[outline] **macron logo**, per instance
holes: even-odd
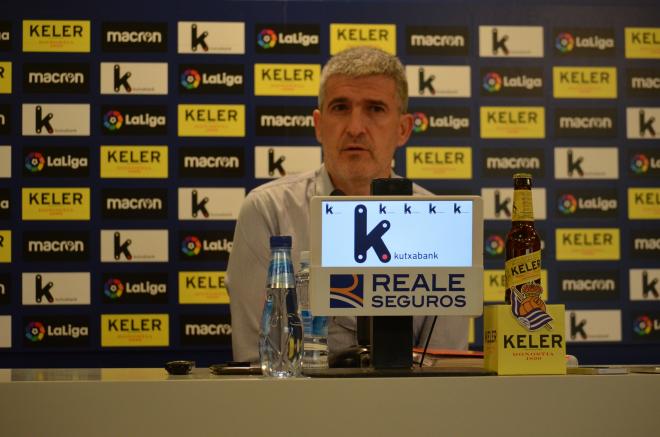
[[[390,228],[390,222],[387,220],[380,221],[371,231],[367,233],[367,209],[364,205],[360,204],[355,207],[354,218],[355,218],[354,257],[355,261],[359,263],[364,263],[367,258],[367,252],[372,246],[381,263],[388,263],[391,259],[391,255],[387,247],[381,238]]]

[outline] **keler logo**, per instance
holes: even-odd
[[[367,259],[367,252],[372,246],[381,263],[388,263],[391,259],[391,255],[387,247],[381,238],[390,228],[390,222],[387,220],[382,220],[367,234],[367,209],[364,205],[360,204],[355,207],[354,214],[355,221],[354,252],[354,258],[357,263],[364,263]]]
[[[330,308],[359,308],[363,307],[364,290],[363,279],[363,275],[353,274],[330,274]]]
[[[120,260],[122,253],[126,258],[128,260],[132,260],[132,255],[128,249],[131,244],[131,239],[127,239],[123,244],[121,241],[120,233],[115,231],[114,236],[114,256],[115,260]]]
[[[44,118],[42,115],[42,108],[39,104],[35,108],[35,129],[36,133],[40,134],[44,127],[50,135],[55,131],[50,123],[53,117],[53,113],[48,113]]]

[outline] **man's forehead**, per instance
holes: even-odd
[[[387,103],[398,103],[398,96],[394,79],[384,75],[371,75],[354,77],[350,76],[337,74],[329,77],[326,82],[325,93],[325,98],[326,102],[337,100],[354,100],[381,101]]]

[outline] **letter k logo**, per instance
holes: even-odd
[[[197,29],[197,25],[193,23],[191,31],[191,45],[192,51],[197,51],[197,47],[199,44],[206,53],[209,49],[205,40],[208,35],[208,31],[204,31],[200,36],[198,36]]]
[[[387,220],[382,220],[367,234],[367,209],[363,204],[358,204],[355,208],[354,216],[355,220],[354,253],[354,260],[359,263],[364,263],[367,258],[367,252],[372,246],[381,263],[386,263],[390,261],[391,255],[387,247],[381,237],[390,229],[390,222]]]
[[[49,290],[54,286],[53,282],[49,282],[45,287],[43,287],[42,280],[42,275],[38,274],[35,279],[35,299],[37,303],[41,302],[43,297],[46,297],[47,301],[51,303],[55,300]]]
[[[129,239],[122,243],[121,240],[120,233],[115,231],[114,236],[114,258],[118,261],[123,253],[127,260],[132,260],[132,255],[128,249],[132,241]]]
[[[114,88],[115,92],[119,92],[122,86],[125,88],[126,92],[131,92],[132,88],[128,82],[128,78],[131,76],[131,72],[127,72],[121,76],[120,66],[116,63],[114,66]]]
[[[49,121],[53,118],[53,113],[49,113],[44,117],[42,117],[42,106],[36,106],[35,115],[35,129],[37,134],[41,133],[42,129],[45,128],[50,135],[55,131]]]

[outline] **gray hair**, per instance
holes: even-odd
[[[326,63],[321,73],[318,101],[319,109],[322,109],[327,79],[334,75],[343,75],[354,78],[375,75],[384,75],[394,80],[397,93],[401,103],[400,113],[406,113],[408,104],[408,86],[404,68],[400,60],[395,56],[375,47],[360,46],[347,49],[336,54]]]

